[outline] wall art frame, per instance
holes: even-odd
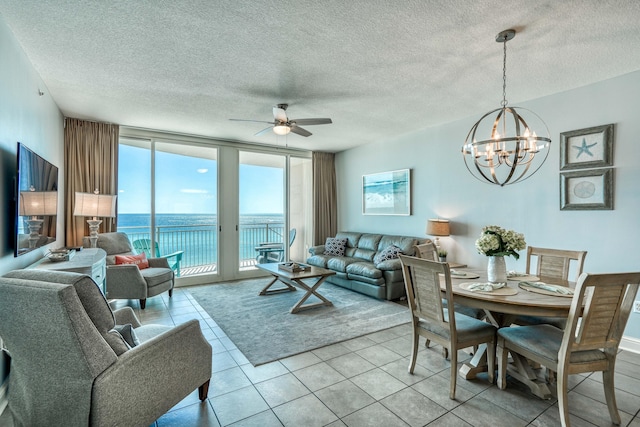
[[[363,175],[362,182],[362,211],[363,215],[392,215],[407,216],[411,215],[411,169],[401,169],[392,171]]]
[[[613,210],[613,192],[614,168],[602,168],[597,169],[574,171],[561,173],[560,192],[560,210]]]
[[[560,133],[560,170],[568,170],[582,168],[591,168],[613,166],[613,156],[614,124],[604,125]]]

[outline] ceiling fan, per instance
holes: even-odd
[[[295,119],[287,118],[286,111],[288,104],[279,104],[273,108],[274,121],[265,121],[241,119],[229,119],[233,121],[243,121],[263,123],[268,123],[272,125],[256,133],[255,137],[263,134],[270,130],[279,135],[286,135],[291,132],[306,137],[310,136],[313,134],[300,126],[301,125],[307,126],[310,125],[331,124],[333,121],[329,118],[317,118]]]

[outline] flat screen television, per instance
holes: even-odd
[[[56,236],[58,193],[58,168],[22,144],[18,142],[17,155],[16,199],[16,219],[14,248],[16,257],[22,255],[56,241]]]

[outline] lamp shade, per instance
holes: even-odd
[[[450,231],[449,220],[439,219],[429,219],[427,222],[426,234],[434,236],[450,236]]]
[[[57,203],[58,195],[57,191],[49,191],[45,192],[33,191],[20,191],[19,210],[19,216],[48,216],[57,215]]]
[[[83,193],[75,192],[75,201],[74,216],[97,217],[116,217],[116,208],[115,210],[117,196],[113,195],[106,195],[90,193]]]
[[[290,134],[291,129],[289,126],[281,124],[280,124],[273,127],[273,132],[277,134],[278,135],[287,135],[289,132]]]

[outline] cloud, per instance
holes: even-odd
[[[206,168],[201,168],[197,169],[197,172],[201,174],[207,173],[208,171],[208,169]]]
[[[180,191],[181,193],[196,194],[207,194],[208,192],[207,190],[199,189],[181,189]]]

